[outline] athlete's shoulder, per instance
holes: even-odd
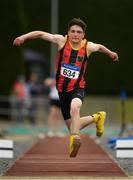
[[[90,41],[87,41],[87,45],[90,47],[96,46],[94,45],[96,44]]]
[[[58,49],[61,50],[64,46],[68,38],[68,36],[66,35],[61,37],[60,38],[60,43]]]
[[[59,34],[54,34],[58,40],[59,38],[60,41],[64,40],[65,37],[63,35]]]
[[[65,37],[63,35],[59,34],[52,34],[54,39],[55,39],[55,41],[59,46],[61,42],[65,40],[64,39]]]
[[[89,41],[87,41],[87,52],[88,56],[93,52],[95,52],[96,46],[97,45],[93,42]]]

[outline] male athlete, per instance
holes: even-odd
[[[26,40],[39,38],[45,40],[58,44],[58,52],[56,62],[56,85],[59,95],[62,113],[67,126],[70,132],[70,140],[69,149],[70,157],[74,157],[76,156],[81,145],[80,130],[88,125],[92,123],[96,123],[96,134],[99,138],[104,132],[104,124],[106,116],[106,112],[102,111],[95,114],[86,116],[84,117],[80,117],[80,111],[84,97],[85,82],[84,75],[86,70],[87,62],[89,55],[94,52],[98,51],[105,54],[115,61],[118,61],[118,56],[116,52],[111,51],[103,45],[90,42],[84,39],[86,27],[86,24],[82,20],[78,18],[73,18],[68,24],[68,34],[65,36],[58,34],[53,34],[45,32],[39,31],[33,31],[18,37],[14,40],[13,45],[19,46],[25,42]]]

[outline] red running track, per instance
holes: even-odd
[[[15,164],[5,173],[5,176],[15,176],[22,177],[27,176],[29,177],[44,176],[55,177],[53,176],[64,177],[70,177],[74,176],[81,177],[79,176],[90,177],[128,177],[125,173],[107,153],[87,135],[82,135],[82,145],[76,158],[69,158],[68,149],[69,138],[68,137],[60,138],[55,137],[53,138],[44,138],[43,140],[39,140],[24,156],[17,160]]]

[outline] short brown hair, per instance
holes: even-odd
[[[68,26],[68,30],[69,30],[71,26],[76,25],[80,26],[83,30],[85,33],[86,27],[86,23],[82,20],[79,18],[73,18],[73,19],[69,21]]]

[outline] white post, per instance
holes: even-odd
[[[6,140],[2,139],[4,140],[0,140],[0,158],[13,158],[13,144],[14,144],[12,140]]]

